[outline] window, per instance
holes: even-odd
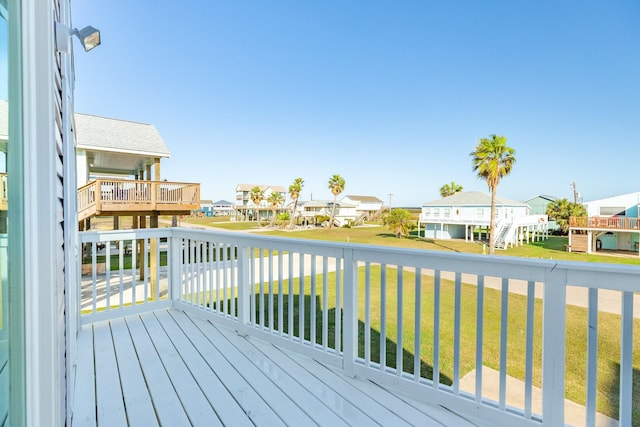
[[[434,208],[434,215],[435,217],[439,217],[440,211],[439,213],[439,208]]]
[[[430,214],[430,208],[424,208],[424,214],[425,216],[429,216]]]
[[[479,218],[483,218],[484,216],[484,209],[482,208],[478,208],[477,211],[477,217]]]
[[[450,216],[451,209],[449,208],[444,208],[444,217],[449,218],[447,217],[451,217]]]

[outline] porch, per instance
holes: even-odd
[[[120,249],[139,241],[147,260],[142,277],[136,266],[136,252],[106,251],[105,274],[98,274],[95,269],[78,284],[78,324],[75,390],[70,392],[73,425],[164,424],[230,424],[230,420],[258,424],[439,425],[594,425],[607,399],[615,399],[615,416],[623,426],[638,422],[640,413],[631,396],[637,392],[640,344],[634,311],[640,304],[636,295],[640,270],[634,267],[481,256],[268,237],[242,233],[216,232],[175,228],[80,233],[82,245],[90,245],[95,268],[97,243],[114,241]],[[617,349],[613,361],[606,358],[601,347],[614,335],[603,320],[612,306],[617,319]],[[584,405],[579,421],[565,416],[565,397]],[[486,365],[497,369],[496,396],[485,394],[489,378],[482,375]],[[615,382],[603,381],[609,363],[619,366]],[[462,387],[462,379],[473,369],[476,375],[470,388]],[[541,388],[541,407],[536,406],[534,391]],[[522,403],[512,403],[511,394],[522,394]],[[579,317],[568,304],[583,305]],[[584,344],[576,355],[574,340]],[[514,386],[511,377],[519,377],[522,385]]]

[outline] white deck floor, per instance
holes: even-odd
[[[84,326],[78,337],[78,359],[75,400],[73,404],[73,426],[145,426],[285,425],[298,426],[315,425],[338,426],[342,425],[435,426],[473,426],[469,422],[441,407],[428,405],[403,396],[394,395],[371,382],[349,378],[309,358],[250,337],[244,337],[227,328],[176,310],[163,310]]]

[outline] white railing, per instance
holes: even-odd
[[[575,420],[565,419],[565,397],[586,406],[580,418],[585,425],[595,425],[597,409],[618,417],[622,426],[639,422],[640,403],[631,399],[638,392],[640,303],[634,294],[640,287],[639,267],[486,256],[300,240],[235,233],[180,229],[161,229],[124,232],[81,233],[81,243],[90,245],[92,270],[81,286],[82,323],[169,306],[227,323],[243,334],[253,334],[342,369],[346,375],[361,377],[496,425],[539,425],[560,426]],[[142,271],[128,266],[130,257],[135,266],[136,251],[126,254],[125,247],[138,241],[148,263]],[[105,255],[105,273],[97,273],[97,258]],[[489,381],[497,386],[496,396],[484,391]],[[494,368],[496,378],[486,378],[482,367]],[[536,390],[541,389],[542,407],[536,406]],[[515,393],[524,396],[518,402],[510,399]],[[98,249],[97,242],[107,243],[104,249]]]

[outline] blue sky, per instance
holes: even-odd
[[[640,152],[640,1],[464,1],[394,0],[306,1],[296,0],[170,1],[73,0],[72,15],[75,27],[93,25],[101,30],[103,45],[86,54],[76,41],[76,111],[155,124],[173,155],[162,164],[163,179],[202,183],[202,198],[233,200],[236,183],[288,185],[298,176],[306,180],[301,199],[331,199],[326,181],[335,173],[346,179],[345,194],[374,195],[396,206],[416,206],[439,197],[439,187],[453,180],[469,191],[488,191],[485,183],[474,175],[469,154],[479,139],[494,134],[505,135],[516,152],[517,163],[498,188],[498,195],[520,201],[541,194],[572,198],[572,181],[586,201],[640,190],[637,177]]]

